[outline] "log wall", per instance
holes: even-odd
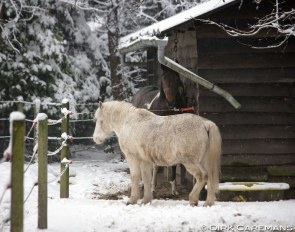
[[[274,32],[262,32],[252,38],[231,37],[215,26],[208,25],[191,20],[185,24],[170,31],[172,45],[175,37],[175,32],[193,35],[189,41],[178,36],[178,50],[183,50],[185,55],[179,56],[179,62],[197,73],[202,77],[216,84],[231,93],[242,105],[241,110],[236,110],[223,98],[201,87],[199,91],[199,114],[213,121],[219,126],[223,140],[222,177],[222,181],[262,181],[285,182],[290,183],[291,189],[285,193],[285,198],[295,198],[295,87],[295,38],[289,38],[288,43],[280,48],[268,49],[253,49],[250,45],[265,45],[270,44],[276,40]],[[246,25],[253,22],[255,17],[264,15],[272,10],[266,1],[262,4],[258,10],[252,5],[244,5],[239,11],[236,4],[205,17],[245,29]],[[191,182],[190,176],[187,181]],[[193,40],[195,45],[191,46]]]

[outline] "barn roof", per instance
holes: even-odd
[[[155,36],[160,34],[174,27],[179,25],[192,19],[203,15],[214,10],[216,10],[224,6],[234,2],[237,2],[239,0],[209,0],[209,1],[199,4],[198,5],[180,13],[168,18],[141,29],[124,37],[121,38],[119,42],[119,46],[128,46],[129,43],[144,36]]]

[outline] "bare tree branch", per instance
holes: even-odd
[[[251,37],[257,35],[263,31],[268,30],[272,30],[276,31],[279,36],[276,37],[281,38],[279,42],[270,44],[269,46],[265,46],[259,47],[250,45],[252,47],[257,49],[270,48],[274,48],[279,47],[286,43],[291,36],[295,36],[295,8],[287,11],[280,11],[278,0],[276,0],[276,5],[275,3],[273,12],[265,16],[257,21],[257,23],[250,25],[248,30],[243,30],[221,23],[209,20],[203,19],[195,19],[195,20],[208,24],[217,26],[229,35],[233,37]]]

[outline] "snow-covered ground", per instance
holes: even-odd
[[[188,201],[182,200],[168,200],[164,199],[154,200],[148,205],[126,205],[128,198],[126,194],[130,185],[130,177],[127,171],[127,164],[119,161],[119,155],[111,155],[96,150],[76,151],[73,160],[82,162],[74,162],[70,167],[70,172],[73,176],[70,180],[70,199],[59,199],[59,185],[56,180],[48,185],[48,229],[41,231],[56,232],[80,232],[111,231],[208,231],[266,231],[283,230],[290,231],[295,228],[295,200],[272,202],[218,202],[213,206],[208,208],[202,207],[203,202],[197,207],[190,207]],[[35,188],[25,205],[24,231],[28,232],[37,231],[37,189]],[[25,175],[25,196],[27,195],[37,178],[37,165],[33,164]],[[10,162],[0,163],[0,195],[5,185],[9,179]],[[10,200],[10,193],[8,190],[0,206],[0,232],[3,219],[9,214]],[[59,174],[60,167],[57,163],[48,165],[48,180],[54,180]],[[122,200],[103,200],[97,198],[106,198],[106,196],[122,194]],[[9,231],[9,222],[4,227],[3,231]]]

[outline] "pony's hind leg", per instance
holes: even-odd
[[[204,207],[210,206],[214,205],[215,201],[215,192],[212,185],[210,181],[208,181],[207,184],[207,196],[206,201],[204,205]]]
[[[206,182],[207,174],[205,170],[198,164],[193,164],[189,163],[191,164],[184,164],[184,165],[188,172],[189,172],[196,178],[196,182],[192,190],[189,195],[189,201],[191,206],[197,206],[198,204],[199,196],[200,192],[204,186]]]
[[[129,158],[131,157],[126,156],[126,159],[128,163],[129,169],[130,167],[131,183],[131,194],[127,204],[136,204],[139,198],[140,194],[139,187],[139,183],[141,179],[140,164],[139,160],[134,158]]]
[[[145,204],[151,202],[152,198],[152,191],[151,184],[152,178],[153,164],[147,161],[142,161],[141,163],[141,167],[142,177],[144,185],[144,195],[142,203]]]
[[[213,183],[212,185],[212,181],[211,176],[209,179],[208,177],[207,186],[207,196],[206,201],[204,205],[204,207],[210,206],[214,205],[216,196],[215,197],[216,188],[215,190]]]

